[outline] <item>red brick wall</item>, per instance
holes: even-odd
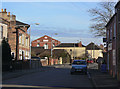
[[[47,42],[48,48],[49,49],[51,49],[51,41],[51,37],[50,37],[46,35],[42,37],[33,41],[32,42],[32,47],[37,47],[37,44],[40,44],[40,47],[44,47],[44,43],[45,45]],[[52,38],[53,43],[52,44],[54,44],[56,46],[60,44],[61,42]],[[45,40],[48,40],[48,42],[43,41]],[[48,38],[45,38],[46,37]],[[38,43],[38,41],[39,41],[39,42]]]

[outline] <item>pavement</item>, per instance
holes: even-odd
[[[89,69],[89,73],[91,77],[91,82],[92,80],[93,85],[95,88],[96,89],[109,89],[107,88],[112,89],[120,89],[120,84],[118,80],[114,78],[107,72],[100,72],[102,71],[98,70],[98,66],[96,62],[94,65],[95,66],[90,66]]]
[[[5,72],[2,72],[2,79],[3,81],[6,80],[19,77],[26,74],[30,74],[33,73],[38,72],[42,71],[40,72],[44,71],[48,71],[50,69],[56,68],[53,66],[45,66],[38,68],[34,69],[30,69],[22,70],[17,70]]]
[[[96,63],[94,64],[89,65],[88,70],[90,77],[89,77],[92,83],[94,88],[97,89],[109,89],[107,88],[112,89],[120,89],[120,88],[119,85],[120,87],[119,81],[116,81],[118,80],[114,78],[106,72],[105,73],[100,71],[100,69],[99,71],[97,66],[98,66]],[[27,74],[38,72],[43,71],[47,71],[53,68],[57,68],[59,66],[63,67],[66,65],[58,65],[54,66],[49,66],[43,67],[36,69],[23,70],[8,72],[3,72],[2,78],[4,82],[4,80],[7,80],[13,78],[14,78]]]

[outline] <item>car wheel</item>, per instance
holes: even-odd
[[[71,75],[73,75],[73,72],[70,72]]]
[[[87,75],[87,72],[85,72],[85,75]]]

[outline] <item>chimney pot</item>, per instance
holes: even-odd
[[[4,9],[4,12],[6,12],[6,9]]]
[[[1,12],[3,12],[3,9],[1,9]]]

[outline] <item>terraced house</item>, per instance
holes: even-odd
[[[120,80],[120,1],[116,4],[115,9],[115,13],[109,21],[106,26],[106,35],[107,41],[106,39],[107,51],[107,68],[109,72],[112,76],[118,78],[116,79]]]
[[[30,26],[30,25],[24,23],[16,20],[16,16],[14,15],[10,15],[10,12],[7,12],[5,8],[4,10],[2,9],[0,13],[0,17],[5,20],[9,22],[10,24],[7,30],[8,30],[7,36],[9,45],[10,45],[11,49],[11,53],[13,57],[13,60],[20,60],[29,59],[30,55],[29,53],[30,49],[30,44],[29,40],[30,42],[30,37],[28,33],[27,32],[27,31]]]
[[[4,38],[7,39],[7,34],[8,36],[7,32],[8,33],[9,22],[2,18],[0,18],[0,45],[1,43]]]

